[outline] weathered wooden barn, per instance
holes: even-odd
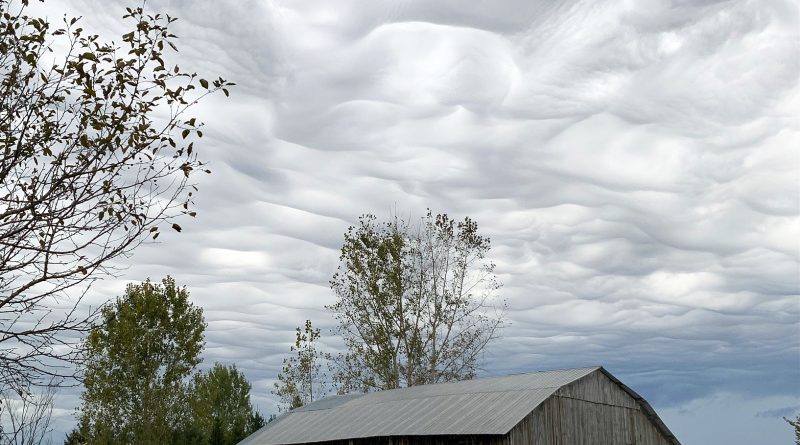
[[[286,413],[243,441],[240,445],[319,444],[338,445],[649,445],[680,445],[678,441],[645,400],[601,367],[542,372],[413,387],[366,394],[330,397]]]

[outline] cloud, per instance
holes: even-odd
[[[794,406],[790,406],[779,408],[762,411],[756,413],[756,417],[773,418],[777,418],[792,417],[796,412],[800,411],[800,405],[796,405]]]
[[[214,98],[195,109],[207,124],[205,142],[198,146],[214,173],[200,182],[198,220],[184,223],[184,230],[138,250],[122,280],[109,280],[94,289],[93,302],[122,293],[124,282],[171,274],[188,287],[208,319],[206,362],[237,363],[254,383],[254,396],[264,411],[274,408],[268,392],[297,326],[309,317],[325,329],[334,322],[322,309],[334,299],[326,283],[335,269],[343,231],[363,212],[421,215],[426,208],[474,218],[490,237],[512,324],[487,355],[485,374],[603,364],[686,427],[680,432],[696,439],[704,426],[687,421],[677,410],[702,413],[720,393],[766,403],[779,394],[795,395],[800,372],[800,207],[797,109],[800,105],[797,6],[787,1],[526,2],[318,1],[200,2],[158,0],[147,7],[179,17],[180,66],[237,82],[230,99]],[[121,4],[85,0],[47,3],[52,12],[66,9],[84,15],[85,28],[118,33]],[[728,425],[731,443],[746,443],[735,432],[767,425],[765,418],[742,414],[741,422]]]

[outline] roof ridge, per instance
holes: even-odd
[[[352,399],[336,405],[313,408],[311,404],[301,407],[300,411],[307,412],[328,410],[344,406],[360,406],[359,401],[366,396],[381,394],[392,393],[396,391],[405,391],[416,388],[450,385],[484,380],[495,379],[556,372],[573,371],[586,371],[586,374],[575,378],[572,382],[588,374],[602,368],[602,366],[595,366],[593,367],[582,367],[534,371],[498,376],[485,377],[467,380],[443,382],[399,388],[396,388],[368,393],[337,394],[321,399],[316,402],[338,398],[342,398],[351,397]],[[503,393],[545,389],[557,389],[565,385],[556,385],[554,386],[544,386],[524,389],[512,388],[501,390],[476,390],[463,392],[422,395],[400,399],[381,400],[370,402],[373,405],[379,405],[394,402],[410,400],[419,400],[456,395],[477,394]]]
[[[476,391],[427,395],[405,399],[392,399],[381,401],[372,402],[370,405],[379,405],[389,403],[406,401],[407,400],[421,400],[433,398],[464,395],[483,394],[493,394],[502,393],[521,392],[539,390],[553,389],[554,390],[562,387],[566,385],[559,385],[557,386],[545,386],[533,388],[484,391]],[[338,406],[346,406],[350,403],[348,402]],[[359,400],[361,398],[355,398],[353,401]],[[320,410],[325,409],[331,409],[329,408],[320,408]],[[353,404],[352,406],[356,406],[359,404]],[[307,410],[311,412],[316,410]]]
[[[576,367],[570,368],[561,368],[541,370],[515,373],[500,375],[496,375],[484,377],[477,378],[471,380],[480,380],[492,378],[498,378],[514,376],[534,374],[550,372],[575,371],[580,370],[596,370],[604,367],[600,365],[595,366]],[[440,383],[456,383],[469,380],[460,380],[462,381],[444,382]]]

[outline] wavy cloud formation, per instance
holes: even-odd
[[[710,432],[691,418],[721,406],[738,422],[726,424],[731,443],[746,443],[752,431],[766,444],[790,440],[776,419],[757,413],[798,405],[800,373],[800,195],[799,108],[800,38],[797,5],[789,1],[696,1],[579,2],[327,1],[252,0],[232,3],[156,0],[148,8],[180,17],[181,65],[238,82],[230,100],[215,98],[196,109],[208,124],[203,153],[215,172],[201,184],[199,219],[157,245],[140,248],[124,278],[128,282],[171,274],[187,285],[208,319],[206,361],[236,362],[254,382],[256,398],[266,412],[274,408],[268,392],[296,327],[308,317],[329,328],[333,321],[321,308],[334,299],[326,284],[336,266],[343,231],[363,212],[422,214],[426,207],[476,219],[493,241],[493,253],[509,304],[511,325],[487,356],[485,374],[602,363],[651,400],[686,444],[703,443]],[[86,0],[48,4],[48,8],[82,14],[89,28],[118,34],[122,4]],[[122,293],[123,283],[109,280],[94,290],[98,300]]]

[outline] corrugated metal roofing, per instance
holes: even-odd
[[[558,389],[600,368],[595,367],[533,373],[412,387],[366,394],[330,397],[286,413],[246,439],[239,445],[269,445],[292,444],[384,436],[449,435],[504,435]]]

